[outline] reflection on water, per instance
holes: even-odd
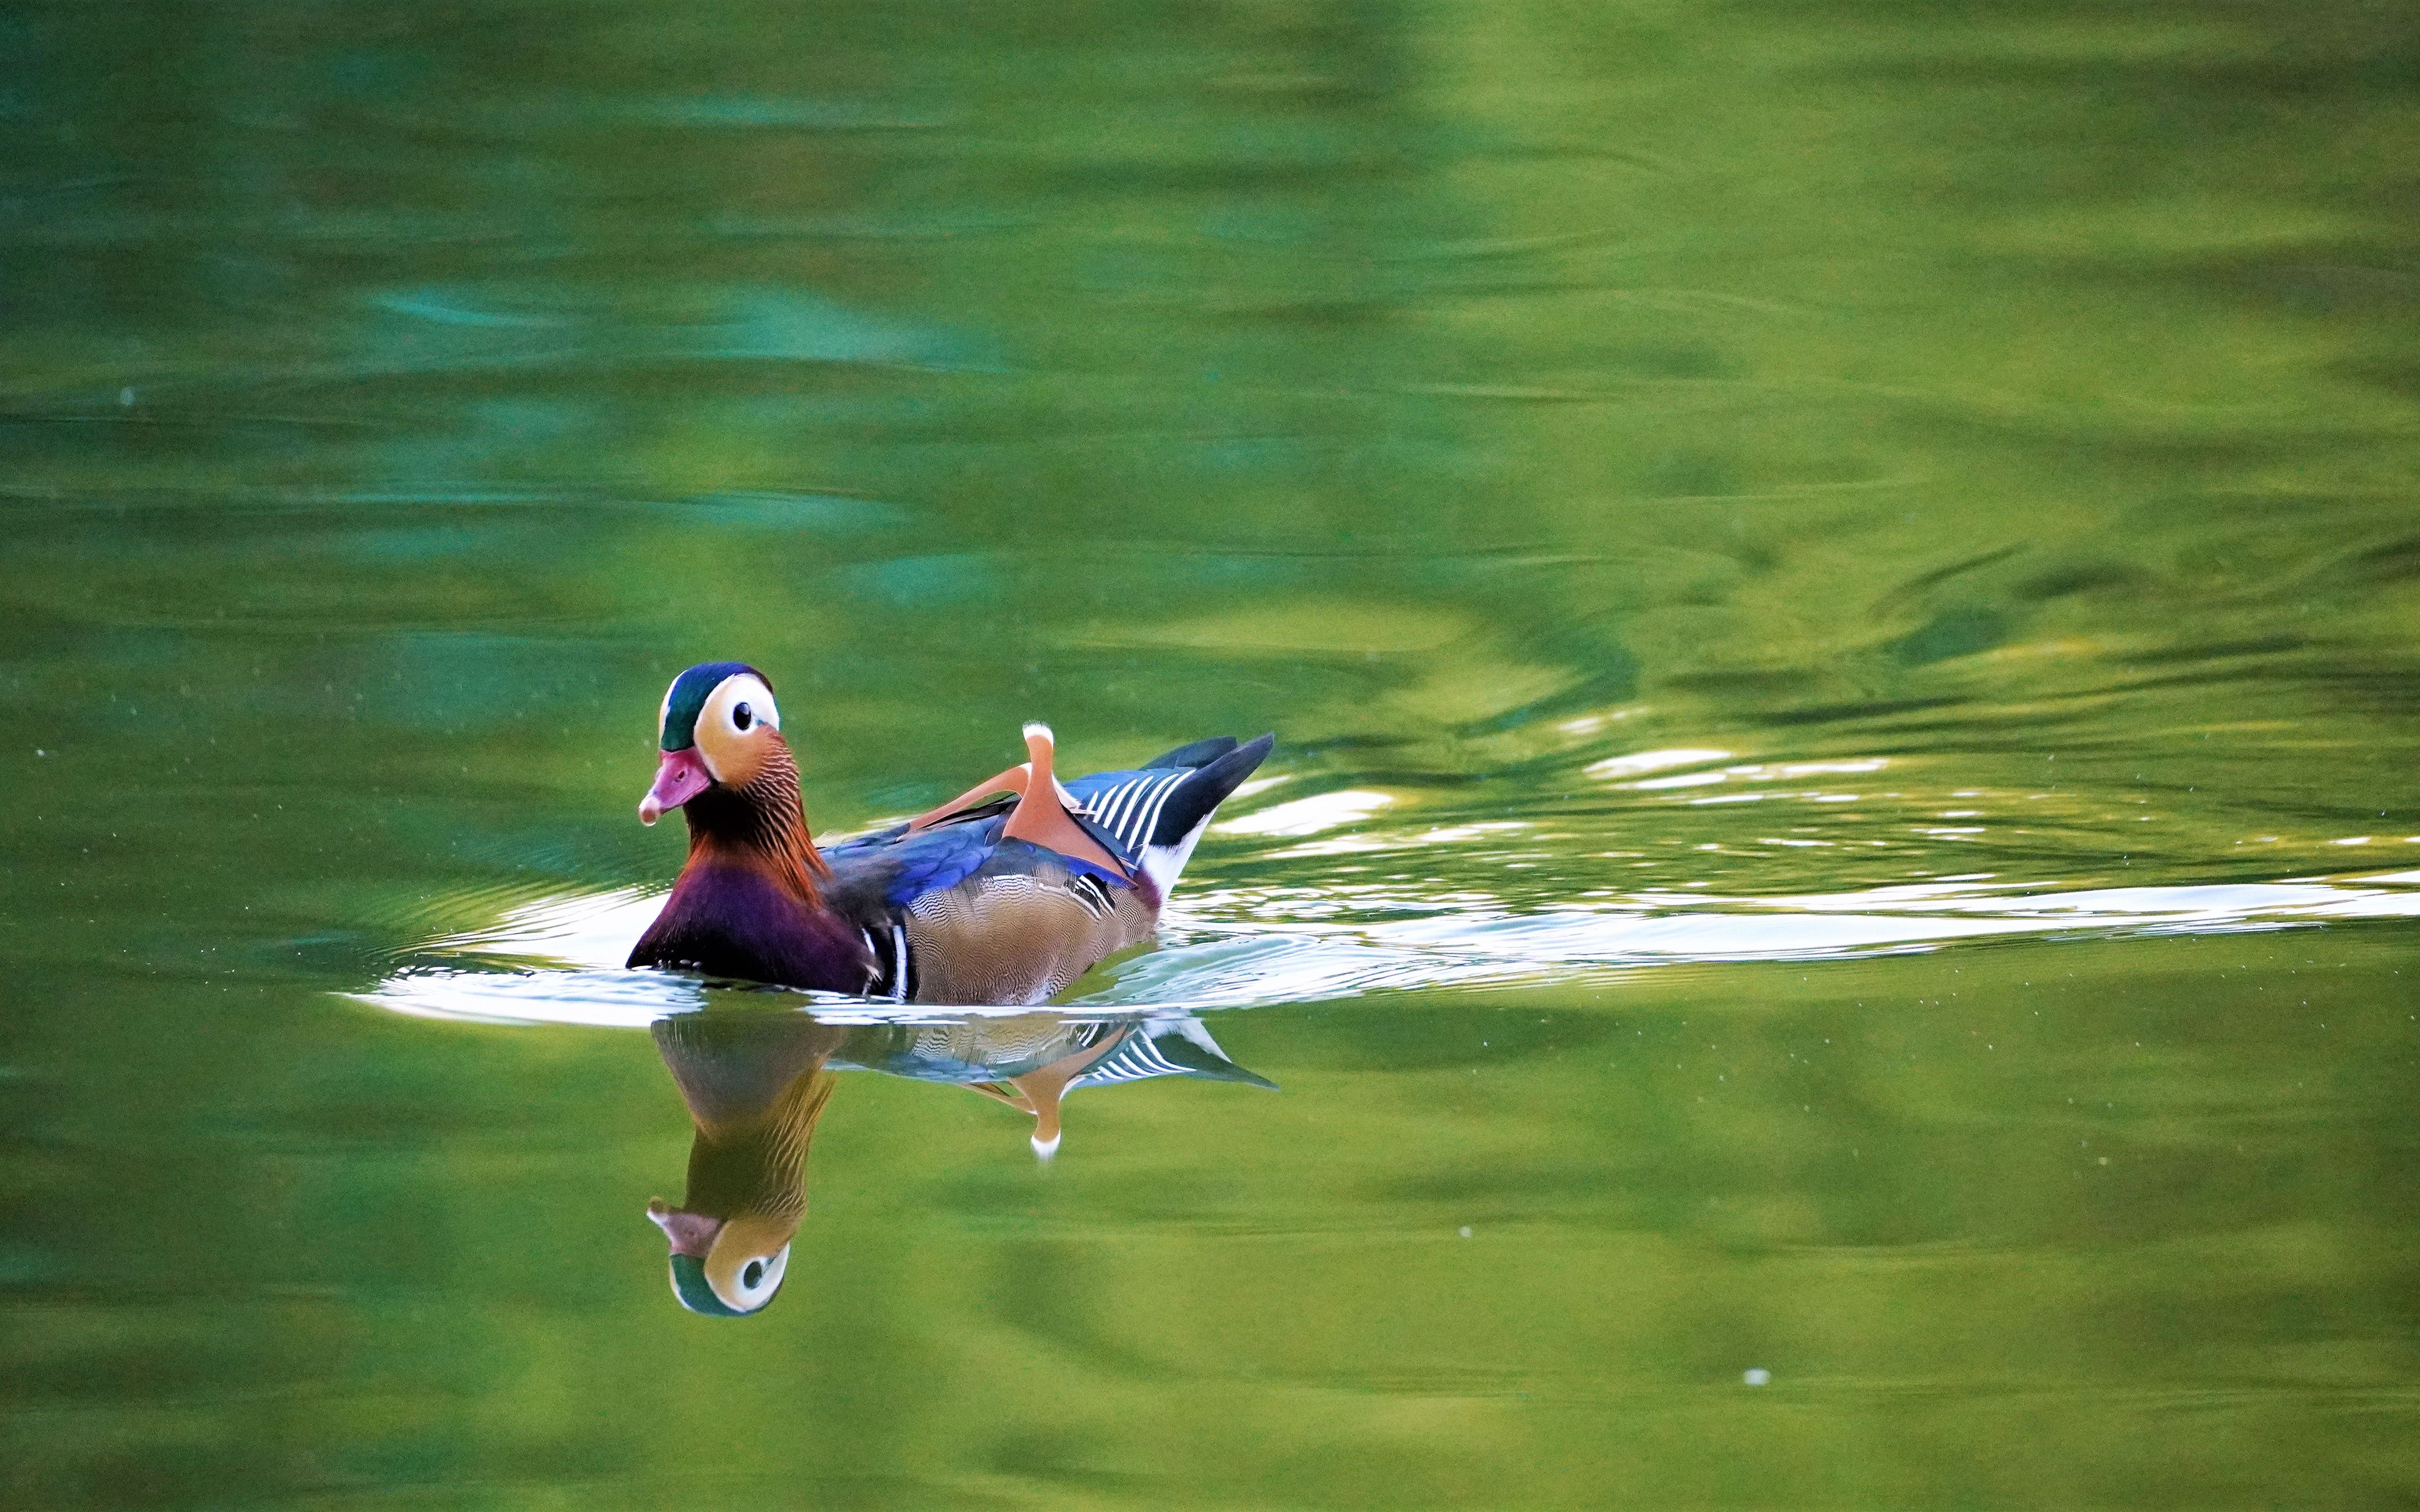
[[[1986,1507],[2398,1506],[2420,1499],[2415,1294],[2420,681],[2419,69],[2407,8],[2361,0],[1570,6],[1558,0],[861,5],[34,1],[0,11],[0,1418],[10,1506]],[[1046,1061],[916,1045],[1019,1019],[767,995],[819,1038],[704,1119],[759,1166],[668,1191],[696,1134],[637,1028],[721,1013],[721,988],[618,965],[679,845],[630,823],[647,715],[681,666],[735,653],[776,672],[816,822],[841,832],[923,810],[998,764],[1001,732],[1048,719],[1083,770],[1117,769],[1208,729],[1278,730],[1285,745],[1195,855],[1156,948],[1109,962],[1054,1011],[1196,1070],[1189,1012],[1286,1097],[1178,1077],[1078,1091],[1061,1158],[1030,1158]],[[647,1193],[748,1214],[730,1283],[778,1252],[789,1121],[833,1083],[791,1257],[777,1326],[720,1330],[667,1304]],[[1021,1107],[844,1066],[967,1064]]]
[[[674,1293],[692,1312],[720,1317],[750,1316],[769,1304],[787,1278],[794,1235],[806,1213],[810,1143],[833,1097],[837,1072],[853,1068],[967,1089],[1031,1118],[1029,1140],[1036,1156],[1048,1162],[1062,1148],[1062,1103],[1073,1092],[1176,1076],[1274,1086],[1231,1062],[1198,1018],[1182,1013],[1105,1018],[1027,1011],[998,1018],[925,1018],[910,1023],[845,1024],[799,1011],[725,1004],[655,1021],[652,1035],[694,1124],[685,1196],[677,1207],[654,1199],[646,1211],[666,1235]]]
[[[675,1294],[690,1311],[721,1318],[751,1315],[772,1302],[785,1279],[794,1235],[806,1210],[806,1167],[813,1134],[833,1093],[832,1079],[824,1067],[840,1034],[802,1014],[701,1014],[687,1020],[659,1020],[654,1037],[695,1125],[685,1196],[677,1209],[654,1198],[645,1211],[669,1241],[669,1268]]]

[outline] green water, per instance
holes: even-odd
[[[2420,31],[2382,3],[1161,6],[33,4],[0,13],[0,1499],[12,1507],[2397,1507],[2420,1498]],[[721,995],[612,965],[679,861],[678,835],[636,825],[659,697],[684,664],[725,656],[773,677],[823,830],[914,811],[1016,757],[1019,722],[1048,718],[1071,768],[1112,767],[1202,733],[1278,732],[1279,752],[1194,857],[1157,950],[1118,961],[1068,995],[1075,1020],[1201,1035],[1280,1090],[1171,1076],[1077,1092],[1057,1160],[1036,1164],[1022,1116],[929,1079],[839,1072],[783,1295],[746,1322],[683,1313],[644,1204],[680,1194],[691,1124],[646,1024]],[[815,1003],[835,1037],[898,1035],[863,1005]]]

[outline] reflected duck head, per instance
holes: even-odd
[[[692,1313],[712,1317],[746,1317],[764,1310],[783,1285],[793,1240],[806,1211],[805,1176],[812,1137],[834,1086],[823,1064],[844,1034],[799,1012],[709,1012],[662,1019],[652,1027],[654,1037],[691,1117],[693,1131],[684,1199],[677,1209],[658,1197],[645,1210],[668,1240],[670,1282],[675,1298]]]
[[[792,766],[770,682],[755,668],[737,661],[695,665],[680,673],[669,687],[659,714],[659,767],[653,784],[638,807],[640,821],[652,826],[664,812],[684,807],[717,788],[743,794],[771,773]]]
[[[762,1310],[778,1294],[785,1276],[794,1234],[801,1213],[747,1213],[725,1220],[672,1208],[660,1199],[650,1201],[646,1215],[663,1230],[671,1247],[669,1269],[673,1294],[688,1311],[709,1317],[746,1317]]]

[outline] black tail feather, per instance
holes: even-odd
[[[1228,736],[1196,743],[1153,764],[1156,767],[1195,764],[1170,759],[1215,748],[1223,742],[1228,748],[1202,764],[1169,795],[1159,813],[1148,843],[1155,845],[1177,844],[1208,817],[1266,758],[1274,747],[1274,733],[1267,733],[1240,746]]]
[[[1236,748],[1238,742],[1233,736],[1217,736],[1197,741],[1182,746],[1140,764],[1140,769],[1145,770],[1204,766]]]

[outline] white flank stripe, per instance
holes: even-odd
[[[1155,831],[1161,811],[1173,793],[1190,774],[1187,773],[1171,777],[1163,780],[1149,808],[1147,814],[1138,827],[1136,836],[1129,843],[1132,848],[1139,850],[1144,845]]]
[[[1162,1075],[1186,1073],[1188,1069],[1173,1062],[1158,1052],[1155,1043],[1145,1037],[1139,1037],[1085,1073],[1084,1079],[1112,1084],[1144,1080]]]
[[[904,1002],[908,984],[907,978],[908,949],[903,924],[894,923],[892,928],[894,955],[894,982],[891,999],[895,1002]]]
[[[1164,801],[1171,782],[1182,782],[1183,775],[1171,779],[1156,779],[1146,784],[1140,793],[1126,818],[1129,845],[1138,849],[1147,841],[1155,823],[1158,805]]]
[[[1127,806],[1144,784],[1144,779],[1138,778],[1120,784],[1113,792],[1102,823],[1114,833],[1118,833],[1124,816],[1119,810]]]

